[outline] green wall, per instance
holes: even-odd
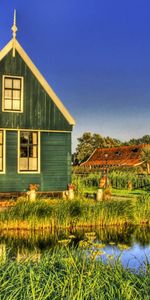
[[[17,138],[18,138],[17,131],[6,131],[6,174],[0,174],[0,192],[20,192],[27,191],[30,183],[35,183],[40,185],[40,191],[62,191],[67,189],[67,185],[71,182],[71,133],[51,133],[41,132],[41,174],[17,174],[17,154],[18,150],[17,147],[18,143]]]
[[[12,50],[0,61],[0,128],[12,128],[35,129],[58,130],[71,131],[72,127],[67,121],[52,100],[45,91],[39,82],[30,70],[18,53],[16,52],[15,58],[12,57]],[[23,76],[24,78],[24,96],[23,113],[2,112],[2,75]]]
[[[12,57],[12,50],[0,61],[0,128],[6,129],[6,174],[0,174],[0,192],[22,192],[27,191],[30,183],[40,184],[40,191],[62,191],[67,189],[67,185],[71,182],[71,136],[72,126],[67,121],[49,96],[18,53],[16,52],[15,58]],[[12,129],[25,129],[42,130],[41,135],[41,174],[17,174],[17,155],[18,150],[17,147],[18,143],[17,138],[18,138],[17,131]],[[2,112],[2,75],[22,76],[24,79],[24,88],[23,92],[24,96],[23,105],[23,113],[9,112]],[[43,132],[46,130],[55,130],[60,132],[53,133]]]

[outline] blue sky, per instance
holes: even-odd
[[[118,138],[124,141],[134,137],[137,138],[145,134],[150,134],[150,14],[150,0],[45,0],[0,0],[0,49],[11,39],[11,29],[13,18],[13,9],[17,8],[17,25],[19,30],[17,34],[17,38],[32,60],[63,102],[75,119],[77,124],[74,129],[73,134],[73,149],[75,148],[77,140],[85,131],[95,132],[105,136],[109,136]]]

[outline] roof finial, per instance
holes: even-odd
[[[14,58],[15,56],[15,45],[16,37],[16,33],[18,30],[16,24],[16,8],[14,11],[14,16],[13,25],[11,29],[12,29],[13,43],[13,54],[12,54]]]
[[[11,29],[12,29],[13,40],[14,39],[16,38],[16,33],[18,30],[17,26],[16,25],[16,8],[14,11],[14,16],[13,25]]]

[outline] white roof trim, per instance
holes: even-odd
[[[13,39],[12,39],[0,52],[0,61],[5,57],[10,50],[14,47],[25,62],[34,75],[43,87],[44,89],[53,101],[64,116],[70,125],[75,125],[75,121],[68,111],[62,103],[61,101],[55,93],[48,83],[44,78],[37,68],[33,63],[29,57],[21,46],[17,40],[15,40],[15,44]]]

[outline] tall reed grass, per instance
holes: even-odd
[[[34,202],[30,202],[24,199],[18,200],[15,206],[8,209],[0,213],[0,224],[1,228],[9,228],[42,229],[48,227],[72,227],[85,226],[106,225],[110,225],[139,224],[143,223],[150,224],[150,196],[140,196],[136,199],[124,200],[110,200],[98,202],[94,201],[95,200],[78,199],[71,201],[55,200],[51,201],[42,199]]]
[[[150,179],[149,175],[145,174],[141,175],[140,177],[136,169],[134,170],[122,170],[124,169],[116,170],[109,169],[108,175],[109,181],[109,182],[113,188],[122,189],[127,189],[128,187],[129,181],[132,185],[133,190],[134,189],[143,188],[150,190]],[[93,172],[94,173],[87,173],[79,174],[73,173],[72,179],[78,190],[82,192],[83,191],[92,188],[93,190],[99,186],[99,182],[101,177],[102,177],[102,172],[98,171],[97,173]]]
[[[87,256],[86,251],[80,250],[69,249],[61,247],[63,248],[48,252],[38,261],[32,261],[29,259],[19,263],[15,261],[7,261],[0,265],[0,299],[18,300],[25,299],[44,300],[48,299],[57,300],[63,299],[72,300],[99,300],[97,299],[114,300],[119,299],[123,300],[149,299],[150,291],[150,267],[147,263],[144,271],[140,270],[136,272],[132,272],[128,269],[124,269],[119,261],[114,263],[110,260],[105,264],[95,256],[91,255]]]

